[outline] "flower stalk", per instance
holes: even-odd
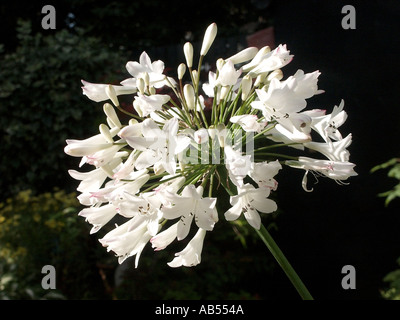
[[[261,239],[267,247],[276,260],[291,282],[303,300],[314,300],[307,288],[302,281],[287,259],[278,246],[268,231],[262,224],[260,230],[255,230]]]

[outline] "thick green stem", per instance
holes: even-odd
[[[301,280],[295,271],[282,252],[265,227],[262,224],[260,230],[256,230],[258,234],[270,251],[279,264],[286,274],[296,289],[303,300],[313,300],[313,298],[306,287]]]

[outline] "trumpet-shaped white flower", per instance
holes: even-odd
[[[129,257],[136,255],[135,263],[135,267],[137,267],[141,253],[145,246],[150,240],[151,236],[148,231],[146,220],[141,216],[137,216],[132,219],[117,227],[113,230],[106,234],[103,238],[99,240],[102,245],[107,248],[107,251],[114,251],[118,258],[118,262],[121,264],[123,262]],[[134,229],[131,225],[135,225]]]
[[[347,119],[347,113],[343,109],[344,105],[344,101],[342,100],[339,106],[335,106],[331,114],[313,117],[311,125],[313,129],[317,131],[326,142],[330,141],[330,139],[337,140],[341,140],[342,136],[338,129]]]
[[[151,244],[155,251],[159,251],[164,249],[177,238],[178,226],[179,221],[165,230],[159,233],[150,239]]]
[[[332,142],[323,143],[317,142],[308,142],[304,144],[307,148],[320,152],[325,155],[330,161],[347,162],[349,159],[350,153],[346,148],[351,144],[352,140],[352,135],[350,134],[346,137],[338,141]]]
[[[109,97],[106,92],[106,88],[110,85],[104,84],[91,83],[85,80],[81,80],[81,81],[83,85],[82,90],[84,95],[85,95],[90,99],[96,102],[100,102],[102,101],[109,100]],[[127,84],[121,86],[113,85],[116,95],[121,95],[132,94],[137,92],[137,88],[130,83],[129,85]]]
[[[86,208],[80,211],[79,216],[85,217],[88,222],[93,225],[93,226],[90,232],[91,234],[96,232],[99,230],[113,218],[117,213],[116,207],[112,204],[108,204],[98,207],[94,207]]]
[[[260,74],[267,73],[274,70],[279,69],[290,63],[293,57],[287,49],[286,45],[280,45],[272,51],[269,51],[269,48],[265,47],[261,49],[255,56],[251,62],[243,66],[243,71],[248,72],[254,77]]]
[[[235,185],[240,187],[243,186],[243,180],[249,173],[251,169],[251,155],[243,155],[238,151],[233,149],[231,146],[227,145],[224,149],[225,153],[225,165],[228,171],[230,179]]]
[[[308,172],[312,172],[332,179],[341,182],[346,180],[352,176],[357,176],[357,174],[354,170],[355,164],[345,161],[344,162],[325,160],[316,159],[305,157],[299,157],[298,161],[294,160],[290,160],[286,161],[286,164],[292,167],[306,170],[302,183],[304,190],[308,191],[313,191],[307,188],[307,178]]]
[[[238,195],[230,197],[230,204],[233,206],[225,212],[225,217],[228,221],[237,220],[242,213],[249,224],[255,229],[259,230],[261,225],[261,218],[258,211],[265,213],[269,213],[273,212],[277,210],[277,206],[274,200],[268,199],[270,192],[269,188],[256,188],[250,184],[246,184],[242,187],[238,188]]]
[[[217,80],[217,84],[223,86],[232,86],[236,84],[237,84],[239,78],[242,72],[242,69],[236,70],[232,61],[228,59],[224,64],[220,71]]]
[[[169,193],[164,196],[174,205],[170,206],[165,206],[161,209],[163,213],[163,217],[167,219],[175,219],[179,218],[180,220],[177,227],[177,239],[181,240],[185,238],[189,232],[192,221],[194,219],[197,226],[205,230],[210,231],[213,229],[214,225],[218,220],[218,215],[215,207],[217,199],[215,198],[203,198],[203,189],[201,186],[197,188],[193,185],[188,185],[183,189],[181,197],[180,195]]]
[[[133,105],[136,111],[138,112],[139,116],[144,117],[148,116],[149,114],[155,111],[161,110],[162,106],[163,105],[167,103],[170,99],[170,95],[166,95],[156,94],[148,96],[143,94],[138,93],[138,95],[135,99]]]
[[[278,183],[273,177],[278,174],[279,170],[281,170],[282,166],[278,160],[274,161],[268,162],[267,161],[258,163],[252,163],[251,172],[250,170],[249,176],[257,183],[260,188],[269,188],[272,190],[277,190]]]
[[[176,257],[170,262],[167,264],[171,267],[178,267],[183,266],[190,267],[198,265],[201,261],[201,255],[203,247],[204,239],[206,234],[206,230],[200,228],[195,235],[188,244],[182,251],[175,254]]]
[[[163,74],[164,68],[164,61],[159,60],[152,62],[150,58],[146,52],[143,52],[140,57],[138,62],[134,61],[130,61],[126,64],[126,68],[129,73],[135,78],[146,78],[146,73],[149,78],[149,85],[153,86],[156,88],[161,88],[166,84],[165,80],[166,76]]]

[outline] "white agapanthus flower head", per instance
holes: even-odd
[[[108,223],[116,226],[99,240],[106,249],[115,253],[120,263],[135,255],[136,268],[141,254],[147,245],[158,251],[167,248],[171,243],[189,238],[186,245],[168,265],[172,267],[194,266],[200,263],[207,232],[212,232],[217,223],[241,219],[257,230],[261,229],[263,216],[276,211],[278,207],[273,194],[278,191],[278,177],[281,170],[291,168],[305,170],[302,187],[309,192],[307,177],[309,173],[319,177],[327,177],[343,185],[348,178],[356,175],[348,148],[352,141],[352,134],[342,135],[338,129],[347,119],[343,101],[329,113],[325,110],[307,108],[308,99],[323,92],[318,86],[319,71],[307,73],[300,69],[296,73],[285,78],[282,70],[294,57],[283,43],[275,48],[246,48],[231,57],[218,59],[202,87],[199,77],[202,63],[216,38],[217,24],[211,24],[206,30],[201,49],[198,66],[194,69],[194,55],[192,43],[186,42],[183,48],[185,59],[178,67],[178,79],[174,80],[164,74],[165,63],[160,60],[152,61],[146,52],[141,53],[138,61],[128,61],[126,68],[130,76],[118,85],[92,83],[82,80],[84,95],[96,102],[104,101],[105,122],[99,126],[99,133],[84,140],[68,139],[64,150],[68,155],[81,158],[82,171],[68,170],[71,177],[78,180],[79,202],[86,207],[78,214],[92,225],[91,233],[96,233]],[[133,112],[125,110],[119,105],[119,95],[132,95]],[[227,210],[221,211],[219,203],[224,200],[232,206]],[[118,115],[122,112],[131,118],[124,124]],[[311,150],[316,158],[306,157],[307,150]],[[291,150],[289,156],[284,149]]]

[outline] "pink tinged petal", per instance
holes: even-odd
[[[232,61],[228,60],[224,65],[220,71],[219,74],[217,81],[218,84],[224,86],[231,86],[235,85],[241,73],[241,69],[237,71],[234,67],[234,65]]]

